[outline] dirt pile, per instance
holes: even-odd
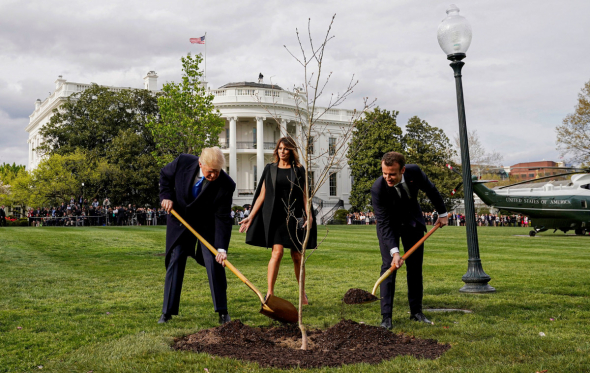
[[[344,303],[351,305],[354,304],[361,304],[378,300],[378,298],[372,294],[364,290],[360,289],[353,288],[348,290],[345,294],[343,299]]]
[[[300,350],[300,331],[296,325],[267,328],[255,328],[247,326],[237,320],[218,327],[200,331],[195,334],[175,339],[174,349],[198,352],[256,362],[265,367],[288,368],[294,367],[311,368],[361,363],[376,364],[400,355],[409,355],[419,358],[436,359],[451,347],[447,344],[438,344],[436,340],[426,339],[418,339],[412,336],[398,335],[379,327],[360,324],[350,320],[343,320],[325,331],[313,330],[308,332],[309,342],[309,349],[305,351]]]

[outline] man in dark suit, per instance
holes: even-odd
[[[225,163],[224,155],[218,147],[204,149],[199,157],[192,155],[182,154],[162,169],[160,175],[160,198],[162,207],[168,212],[173,208],[181,216],[207,241],[220,251],[216,257],[200,242],[195,253],[197,238],[182,224],[172,214],[168,215],[166,241],[166,276],[163,309],[159,323],[167,322],[172,316],[178,314],[180,297],[187,258],[191,256],[200,264],[206,267],[214,309],[219,315],[219,322],[223,324],[230,321],[227,306],[227,284],[224,266],[232,230],[231,210],[232,198],[235,188],[235,183],[223,170]]]
[[[6,226],[6,216],[5,207],[3,204],[0,208],[0,226]]]
[[[417,165],[405,165],[405,158],[401,153],[391,152],[385,154],[382,160],[382,171],[383,175],[376,180],[371,189],[372,203],[377,221],[377,231],[382,259],[381,274],[394,265],[399,268],[404,262],[399,253],[400,238],[405,251],[409,249],[424,236],[426,226],[422,212],[417,199],[417,195],[420,190],[424,191],[439,213],[437,222],[444,226],[448,223],[447,212],[442,197],[434,185]],[[423,287],[422,268],[424,245],[422,245],[406,260],[409,306],[412,320],[431,323],[422,312]],[[380,285],[382,322],[380,326],[392,329],[392,310],[395,287],[396,271]]]

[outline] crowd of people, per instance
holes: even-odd
[[[348,226],[349,225],[369,225],[376,224],[376,220],[375,216],[373,212],[354,212],[356,213],[351,213],[346,216]]]
[[[510,215],[490,214],[476,214],[476,222],[478,226],[526,227],[530,227],[532,223],[528,217],[524,215]],[[376,224],[376,219],[373,212],[357,212],[353,213],[347,214],[347,225],[371,225]],[[452,226],[465,226],[465,214],[451,213],[448,215],[449,225]],[[433,212],[423,212],[423,215],[426,225],[434,225],[438,217],[437,211]]]
[[[165,225],[167,212],[161,208],[138,207],[131,204],[125,205],[112,205],[109,199],[105,198],[100,205],[98,198],[89,203],[88,200],[81,197],[75,199],[73,195],[68,203],[63,203],[59,206],[30,208],[27,213],[29,226],[93,226],[154,225]]]
[[[250,208],[247,207],[242,210],[240,210],[234,211],[232,208],[231,214],[232,220],[233,218],[234,225],[238,225],[240,221],[242,221],[244,218],[248,218],[250,214]]]
[[[496,226],[509,227],[507,226],[516,227],[527,227],[531,226],[531,221],[527,216],[521,215],[506,215],[487,213],[489,214],[476,214],[475,219],[478,226]],[[453,213],[449,215],[449,225],[454,226],[465,226],[465,215],[463,214]],[[427,224],[433,225],[436,220],[436,212],[434,213],[424,213]]]

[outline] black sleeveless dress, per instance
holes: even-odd
[[[275,192],[275,198],[270,229],[271,244],[281,244],[285,248],[289,248],[293,250],[300,249],[303,238],[303,230],[297,228],[297,221],[296,217],[303,217],[303,194],[300,188],[292,183],[295,175],[292,168],[284,169],[278,167]]]
[[[246,235],[246,243],[250,245],[269,248],[276,243],[288,248],[300,250],[303,238],[309,228],[297,230],[296,218],[303,218],[304,204],[303,191],[302,187],[305,187],[305,170],[302,166],[285,169],[278,168],[278,163],[267,164],[261,176],[252,204],[255,204],[260,195],[262,186],[266,184],[266,194],[261,209],[254,217]],[[312,211],[313,217],[308,245],[308,249],[315,248],[317,244],[317,226],[314,211]],[[292,205],[289,220],[287,224],[287,212],[285,202]],[[295,181],[292,193],[291,188],[292,181]]]

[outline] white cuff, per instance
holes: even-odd
[[[390,250],[390,256],[391,254],[392,258],[395,253],[399,253],[399,248],[397,247],[395,247]]]
[[[438,218],[439,216],[439,218],[443,218],[448,216],[448,213],[442,213],[444,214],[439,214]]]
[[[226,253],[226,250],[224,249],[217,249],[218,253]]]

